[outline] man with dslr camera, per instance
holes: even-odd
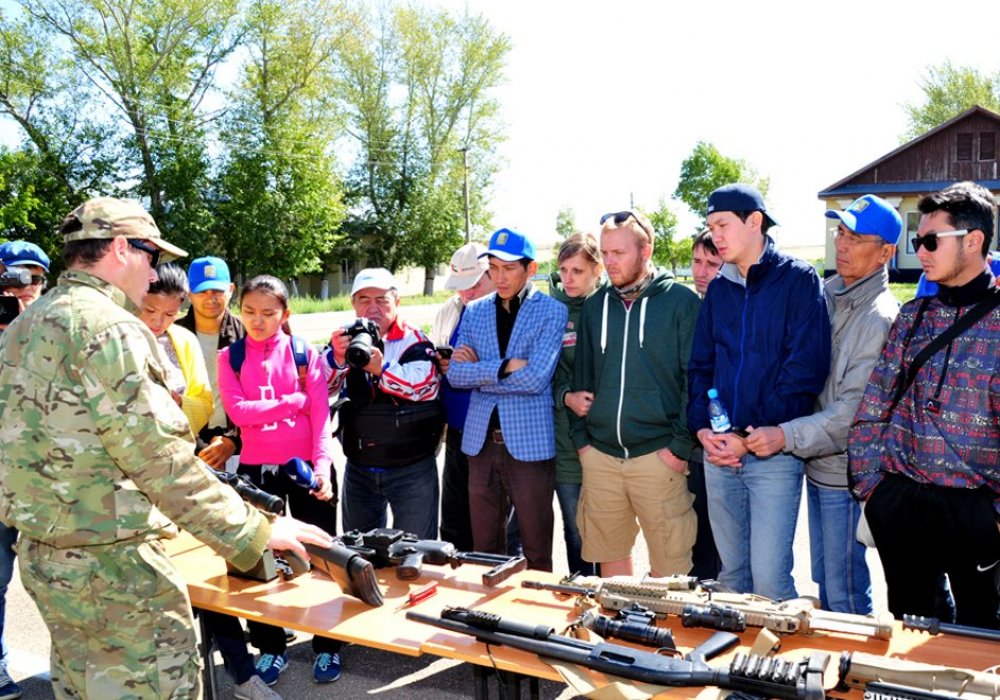
[[[371,268],[360,271],[352,284],[351,301],[358,318],[354,324],[333,331],[326,355],[331,394],[346,397],[340,408],[341,437],[347,461],[344,479],[343,508],[343,530],[367,530],[386,526],[386,507],[392,508],[393,526],[426,539],[437,539],[439,490],[435,454],[443,428],[443,413],[438,397],[439,376],[432,358],[433,346],[422,332],[399,319],[398,285],[391,272],[383,268]]]

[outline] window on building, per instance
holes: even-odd
[[[905,230],[904,234],[905,240],[905,250],[907,255],[915,255],[917,251],[913,250],[912,239],[916,235],[918,228],[921,215],[919,211],[910,211],[905,213]]]
[[[959,133],[957,136],[957,142],[956,161],[967,161],[972,160],[973,134],[971,133]]]
[[[995,136],[995,132],[980,132],[979,161],[990,161],[996,159]]]

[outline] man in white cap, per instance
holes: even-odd
[[[471,518],[469,510],[468,479],[468,458],[461,450],[463,431],[472,389],[454,389],[445,377],[442,381],[440,393],[445,412],[447,425],[445,459],[441,487],[441,539],[452,543],[461,551],[473,550]],[[455,347],[467,304],[494,291],[495,287],[488,273],[487,247],[477,243],[468,243],[457,249],[451,258],[449,274],[445,281],[445,287],[457,293],[445,302],[434,320],[430,337],[436,348],[439,367],[446,373],[450,360],[447,349]]]
[[[332,395],[344,393],[348,401],[340,407],[341,438],[347,461],[342,502],[344,531],[387,527],[387,507],[392,509],[392,526],[426,539],[437,539],[439,490],[435,455],[444,425],[443,411],[438,400],[439,374],[433,360],[434,347],[426,335],[399,318],[398,284],[391,272],[383,268],[367,268],[358,273],[352,287],[351,300],[358,319],[351,327],[334,329],[326,356]]]

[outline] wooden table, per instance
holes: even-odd
[[[446,606],[476,608],[512,619],[551,626],[560,634],[575,616],[572,599],[549,592],[520,587],[523,580],[558,582],[558,575],[534,571],[521,572],[494,589],[480,583],[484,567],[467,564],[456,569],[426,565],[418,582],[397,581],[394,567],[376,571],[386,603],[376,609],[342,593],[338,585],[320,572],[310,572],[289,581],[279,579],[264,583],[227,575],[225,562],[191,536],[185,534],[167,543],[167,551],[187,582],[192,606],[410,656],[429,654],[470,663],[481,669],[495,669],[517,675],[502,677],[509,684],[522,676],[563,681],[557,670],[533,654],[505,647],[483,645],[472,637],[404,619],[408,609],[436,616]],[[935,636],[904,630],[898,624],[890,641],[836,633],[782,636],[779,656],[796,660],[818,650],[832,656],[826,679],[828,688],[834,684],[841,651],[858,651],[920,662],[983,669],[1000,662],[1000,644],[944,635]],[[712,630],[683,628],[673,616],[660,624],[671,626],[678,647],[686,651],[710,637]],[[438,594],[412,606],[403,606],[407,595],[431,581],[438,582]],[[756,636],[757,629],[743,633],[738,651],[746,652]],[[669,690],[663,697],[693,697],[698,689]],[[599,685],[607,681],[600,673],[590,672]],[[713,665],[726,662],[728,654],[713,661]],[[486,690],[477,683],[477,697]],[[479,673],[478,680],[485,683],[485,674]]]

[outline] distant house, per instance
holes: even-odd
[[[996,196],[1000,191],[1000,171],[997,166],[1000,149],[1000,115],[976,105],[928,132],[910,141],[819,192],[818,196],[831,209],[844,209],[856,198],[864,194],[876,194],[890,202],[899,212],[904,222],[903,240],[899,242],[897,254],[891,275],[896,281],[915,281],[922,270],[910,240],[915,234],[919,220],[917,204],[921,197],[958,181],[973,180],[987,188]],[[832,239],[827,238],[825,268],[828,276],[835,272],[835,256]],[[997,240],[997,231],[993,231],[994,247]]]

